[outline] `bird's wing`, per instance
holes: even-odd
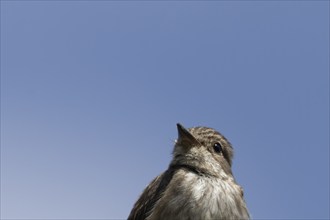
[[[174,174],[175,170],[171,169],[170,169],[155,178],[146,188],[138,200],[135,204],[128,218],[128,220],[143,220],[147,218],[150,214],[156,203],[161,197],[167,186],[171,180]]]

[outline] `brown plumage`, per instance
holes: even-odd
[[[130,220],[183,219],[250,219],[245,202],[243,198],[243,190],[235,181],[231,169],[233,154],[233,148],[227,139],[218,132],[213,129],[205,127],[194,127],[187,130],[181,125],[177,124],[179,136],[174,148],[173,154],[173,158],[168,168],[165,172],[158,176],[149,184],[135,204],[128,218]]]

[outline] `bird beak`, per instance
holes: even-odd
[[[192,134],[185,128],[179,123],[177,124],[178,134],[178,143],[183,143],[181,144],[191,146],[194,145],[200,145],[200,144]]]

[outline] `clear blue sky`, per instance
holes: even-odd
[[[244,188],[248,207],[254,219],[329,218],[329,1],[178,1],[97,1],[50,1],[1,1],[1,218],[58,219],[121,219],[127,217],[134,203],[146,185],[157,175],[166,169],[170,161],[173,142],[177,136],[176,123],[180,122],[187,127],[202,125],[216,128],[232,142],[235,152],[233,168],[236,179]]]

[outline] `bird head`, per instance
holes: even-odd
[[[214,176],[218,177],[224,174],[227,174],[224,176],[232,176],[231,168],[233,155],[233,149],[229,141],[221,134],[215,130],[211,128],[205,127],[193,127],[189,129],[184,128],[181,124],[177,124],[178,134],[178,138],[174,147],[173,154],[173,158],[170,166],[184,166],[189,167],[194,170],[200,173],[200,174]]]

